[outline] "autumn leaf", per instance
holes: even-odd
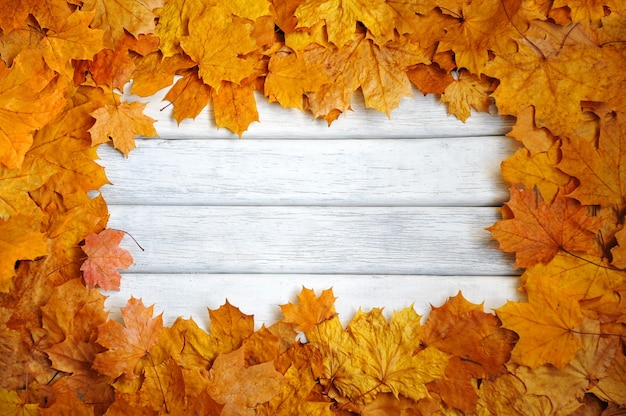
[[[149,356],[151,348],[158,344],[160,335],[163,330],[162,315],[153,318],[153,306],[145,307],[140,299],[132,297],[122,311],[123,325],[114,321],[108,321],[99,326],[97,342],[108,350],[96,355],[93,365],[95,370],[114,379],[124,374],[131,379],[139,376],[136,371],[137,364],[143,359]]]
[[[561,294],[578,301],[589,300],[605,296],[612,296],[615,291],[626,282],[626,274],[620,270],[613,269],[608,265],[608,261],[599,257],[584,256],[574,257],[566,253],[560,252],[547,264],[537,264],[526,270],[522,276],[522,286],[531,281],[533,285],[537,285],[541,282],[556,286]]]
[[[626,358],[623,352],[618,349],[610,365],[607,369],[606,377],[602,378],[590,391],[603,400],[615,403],[621,406],[626,406]]]
[[[39,414],[43,416],[50,416],[68,414],[75,416],[94,416],[94,411],[93,406],[86,403],[78,396],[73,388],[69,384],[65,378],[53,384],[52,389],[55,394],[55,398],[51,405],[45,408],[39,410]]]
[[[519,378],[512,374],[506,374],[494,380],[487,380],[482,383],[479,390],[480,399],[478,407],[485,410],[479,414],[496,415],[506,414],[513,416],[541,416],[553,414],[554,408],[549,398],[544,395],[527,394],[526,388],[524,384]]]
[[[496,310],[497,316],[501,319],[503,327],[514,331],[519,335],[519,339],[512,351],[511,361],[533,368],[549,363],[558,368],[562,368],[570,362],[582,346],[578,333],[583,317],[580,306],[576,300],[562,293],[557,286],[548,281],[530,281],[524,286],[528,296],[528,303],[509,302]]]
[[[213,91],[212,98],[213,105],[216,124],[219,128],[224,127],[240,136],[245,132],[250,124],[255,121],[259,121],[256,105],[256,101],[253,88],[249,85],[238,85],[224,81],[219,89]]]
[[[92,140],[93,145],[105,143],[112,139],[113,146],[127,156],[131,150],[135,148],[135,135],[142,135],[148,137],[156,137],[157,133],[153,126],[155,120],[147,116],[142,113],[146,104],[138,102],[123,102],[118,105],[106,105],[90,113],[96,120],[95,124],[89,130]]]
[[[309,368],[299,370],[294,366],[290,366],[284,375],[285,381],[281,388],[280,394],[276,395],[268,402],[260,405],[257,410],[257,414],[264,416],[290,416],[296,414],[302,415],[323,416],[330,416],[334,415],[331,409],[331,403],[327,402],[313,401],[307,399],[316,385],[316,381],[313,376]]]
[[[272,56],[268,64],[268,73],[264,87],[264,91],[270,102],[276,101],[284,107],[291,107],[300,109],[304,109],[304,94],[319,89],[328,79],[319,65],[309,65],[302,55],[293,52],[289,50],[280,51]]]
[[[504,2],[500,0],[490,0],[478,2],[457,2],[460,6],[458,11],[454,10],[449,14],[455,18],[454,23],[445,26],[444,33],[438,46],[438,51],[445,51],[450,50],[454,52],[455,60],[459,68],[464,68],[479,77],[483,72],[484,67],[490,59],[489,54],[494,52],[498,55],[510,51],[512,47],[506,44],[511,43],[510,39],[514,39],[519,36],[512,21],[519,9],[522,1],[518,0]]]
[[[373,309],[369,314],[359,311],[344,332],[337,318],[324,321],[307,334],[309,341],[320,349],[324,358],[324,377],[347,398],[356,403],[366,404],[374,399],[377,393],[391,393],[396,396],[400,394],[416,400],[429,396],[425,384],[439,378],[443,378],[449,356],[436,348],[430,347],[414,354],[419,348],[419,336],[421,331],[420,318],[411,307],[395,313],[389,322],[383,317],[381,309]]]
[[[224,349],[219,352],[225,353],[233,351],[241,346],[244,340],[254,333],[254,321],[252,315],[247,315],[242,313],[239,308],[232,306],[227,300],[226,303],[216,310],[209,310],[211,326],[211,334],[219,339],[220,347]]]
[[[460,120],[464,122],[469,118],[472,108],[477,111],[489,112],[491,101],[489,94],[492,90],[492,82],[484,77],[479,77],[465,71],[458,72],[458,78],[449,83],[445,89],[441,97],[441,103],[448,103],[448,113],[453,114]]]
[[[119,245],[125,234],[123,231],[106,229],[97,234],[91,233],[85,239],[85,244],[81,247],[87,256],[80,269],[83,273],[84,280],[88,288],[93,288],[98,286],[105,290],[119,290],[121,276],[118,270],[120,268],[126,269],[132,265],[133,261],[132,257],[128,251],[119,247]]]
[[[601,329],[598,321],[586,320],[581,323],[581,340],[583,347],[569,364],[560,370],[550,365],[543,366],[533,369],[526,367],[519,367],[513,372],[525,384],[527,394],[542,395],[548,396],[552,404],[557,411],[556,415],[569,415],[581,406],[583,397],[590,386],[595,386],[598,381],[604,378],[619,345],[619,340],[615,337],[600,337]]]
[[[580,139],[572,139],[564,140],[562,146],[563,158],[558,167],[565,172],[577,178],[581,183],[570,195],[587,205],[599,204],[604,205],[614,204],[623,206],[626,193],[626,149],[623,138],[625,132],[624,123],[621,117],[602,124],[597,146]]]
[[[223,80],[237,84],[257,72],[258,57],[254,53],[257,49],[256,41],[252,36],[253,26],[244,20],[234,18],[221,7],[217,6],[208,6],[201,13],[192,17],[189,22],[189,35],[180,38],[180,44],[183,50],[197,63],[199,68],[198,73],[203,82],[215,89],[219,89]],[[223,36],[213,36],[220,32]]]
[[[525,109],[518,112],[515,123],[511,131],[505,135],[514,138],[523,144],[532,156],[542,152],[547,152],[552,148],[556,138],[551,134],[549,130],[545,128],[540,128],[536,126],[534,117],[535,111],[534,107],[530,106]]]
[[[297,298],[299,305],[291,304],[281,305],[281,310],[284,316],[283,320],[284,322],[296,324],[296,329],[306,333],[311,331],[319,324],[336,316],[334,305],[336,299],[331,289],[324,290],[318,299],[315,295],[314,291],[303,287]]]
[[[443,69],[439,68],[437,64],[433,63],[434,64],[418,64],[409,68],[407,71],[407,75],[412,83],[425,95],[430,94],[443,94],[447,87],[455,80],[453,76]]]
[[[528,36],[519,42],[518,51],[499,55],[487,63],[484,73],[491,77],[500,79],[500,83],[492,95],[495,99],[499,113],[514,115],[532,105],[535,109],[535,120],[538,127],[547,127],[556,135],[567,135],[583,121],[583,114],[580,107],[581,101],[601,101],[600,92],[606,90],[608,81],[603,76],[603,60],[601,52],[598,48],[580,43],[568,42],[566,29],[553,25],[554,32],[560,30],[551,44],[538,42],[540,46],[530,42],[536,39]],[[542,105],[548,101],[552,105]]]
[[[559,153],[560,155],[560,144],[559,142],[546,151],[532,154],[525,148],[519,149],[514,155],[503,162],[501,166],[503,179],[510,184],[521,184],[527,189],[538,189],[544,201],[549,204],[553,202],[560,188],[565,187],[569,182],[571,177],[557,168]]]
[[[243,416],[256,414],[256,408],[259,404],[267,402],[279,393],[284,380],[283,376],[275,370],[272,362],[245,367],[244,352],[242,348],[229,353],[218,356],[208,374],[210,382],[208,389],[209,394],[219,403],[224,405],[222,416],[232,416],[239,415]]]
[[[576,201],[563,195],[563,190],[558,194],[551,205],[542,201],[541,197],[531,190],[524,190],[513,186],[510,190],[511,199],[505,206],[511,211],[513,218],[503,220],[488,228],[494,239],[499,240],[501,250],[516,253],[516,259],[515,266],[520,267],[529,267],[537,263],[547,263],[561,250],[569,253],[598,254],[598,249],[595,239],[595,234],[601,225],[601,219],[587,216],[587,209]]]
[[[471,380],[494,378],[506,372],[505,363],[509,360],[511,351],[516,339],[512,332],[502,328],[497,316],[483,312],[482,305],[476,305],[469,302],[460,293],[451,298],[441,307],[433,307],[425,324],[421,344],[428,346],[435,347],[451,356],[445,371],[447,378],[433,381],[429,386],[430,390],[439,393],[446,405],[470,413],[474,411],[478,398]]]
[[[299,5],[294,14],[298,21],[298,27],[312,27],[321,21],[325,21],[329,41],[339,48],[355,39],[355,28],[358,22],[362,23],[375,37],[381,37],[381,44],[385,43],[393,32],[394,16],[394,11],[385,1],[379,0],[372,1],[356,0],[308,0]]]
[[[83,6],[83,10],[88,11],[94,11],[95,15],[90,27],[104,30],[105,47],[111,49],[115,49],[116,44],[125,36],[125,31],[135,36],[154,32],[155,26],[155,10],[163,6],[163,0],[87,0]]]
[[[16,58],[10,69],[0,62],[0,163],[9,168],[20,168],[27,150],[31,147],[33,133],[55,117],[65,104],[65,98],[63,92],[64,81],[52,71],[46,67],[43,58],[34,53],[26,52]]]
[[[36,403],[25,403],[22,397],[15,391],[10,391],[0,387],[0,414],[8,416],[38,416],[39,414],[38,407],[40,406]]]
[[[182,78],[179,79],[168,92],[164,98],[172,103],[174,107],[172,116],[179,123],[186,118],[195,118],[210,101],[213,89],[199,78],[197,71],[191,70],[185,72]]]
[[[46,239],[44,234],[39,231],[39,224],[29,216],[22,214],[14,216],[7,220],[0,220],[0,252],[3,254],[0,258],[0,292],[8,292],[12,286],[12,279],[16,274],[15,269],[15,265],[18,260],[33,260],[38,257],[48,255],[48,248]]]

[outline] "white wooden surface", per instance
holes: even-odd
[[[178,126],[161,100],[163,92],[149,99],[146,113],[156,119],[160,139],[141,140],[128,160],[109,148],[102,147],[99,153],[112,185],[102,189],[111,211],[109,226],[130,232],[146,251],[142,251],[127,237],[122,245],[132,252],[136,264],[124,275],[120,292],[108,292],[107,306],[115,319],[131,294],[163,312],[165,322],[170,325],[177,316],[192,317],[205,327],[209,323],[206,308],[216,309],[227,299],[246,313],[254,314],[257,325],[270,324],[280,318],[279,304],[294,302],[302,286],[320,291],[333,286],[341,319],[347,323],[359,308],[386,307],[388,312],[414,304],[420,315],[462,290],[467,298],[488,308],[498,307],[508,299],[518,299],[518,281],[511,257],[499,252],[485,229],[499,219],[498,208],[508,197],[500,176],[500,162],[515,151],[517,145],[504,136],[513,121],[486,114],[476,114],[464,124],[446,114],[446,109],[432,97],[407,98],[389,119],[384,115],[364,108],[362,102],[354,102],[355,111],[342,116],[329,128],[324,121],[312,121],[309,115],[258,100],[261,123],[254,123],[242,139],[212,125],[209,111]]]

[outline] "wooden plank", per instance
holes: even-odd
[[[511,257],[501,253],[485,228],[500,219],[496,208],[413,207],[271,207],[143,206],[119,205],[110,207],[109,227],[128,231],[146,249],[142,253],[128,238],[125,244],[132,252],[135,259],[134,273],[293,273],[340,274],[506,275],[514,273]]]
[[[431,305],[440,306],[448,297],[453,296],[460,290],[469,301],[479,304],[483,302],[486,311],[499,307],[509,300],[519,300],[522,295],[517,289],[520,279],[510,276],[400,276],[378,275],[236,275],[192,274],[124,274],[121,291],[117,292],[110,291],[105,293],[108,297],[106,307],[114,319],[121,320],[120,310],[131,296],[142,298],[146,305],[155,304],[155,314],[164,312],[164,321],[169,327],[179,315],[185,318],[192,317],[201,326],[207,329],[209,320],[206,308],[216,309],[227,300],[245,313],[254,315],[257,328],[263,324],[270,325],[281,318],[279,304],[297,303],[297,295],[303,286],[315,290],[318,295],[325,289],[332,288],[337,299],[336,308],[344,325],[351,319],[360,307],[365,311],[375,307],[384,307],[388,317],[392,312],[413,305],[420,315],[427,315]]]
[[[269,104],[260,93],[255,93],[260,122],[252,124],[244,135],[247,139],[266,138],[274,139],[331,138],[412,138],[502,135],[508,132],[513,124],[513,118],[499,118],[493,106],[491,113],[477,113],[473,111],[471,117],[464,123],[447,114],[446,106],[433,95],[425,96],[414,89],[414,97],[402,99],[399,108],[392,111],[390,117],[375,110],[365,108],[363,97],[360,93],[356,93],[352,104],[353,111],[344,114],[329,127],[324,120],[313,120],[311,114],[295,109],[286,109],[275,103]],[[155,127],[161,137],[173,139],[206,138],[212,137],[231,138],[238,136],[225,129],[218,130],[210,107],[204,109],[194,120],[186,119],[179,125],[172,117],[173,107],[166,101],[162,101],[168,89],[164,89],[148,99],[127,94],[125,99],[133,101],[142,101],[148,103],[144,113],[157,120]]]
[[[334,140],[321,142],[317,140],[191,140],[179,141],[152,139],[140,141],[128,160],[110,147],[102,147],[99,152],[112,186],[105,186],[102,191],[109,204],[242,205],[349,205],[372,206],[392,205],[415,206],[499,206],[508,199],[508,192],[501,178],[500,163],[518,148],[514,140],[504,137],[487,137],[444,139],[413,139]]]

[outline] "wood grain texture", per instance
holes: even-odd
[[[143,253],[127,238],[126,244],[136,260],[131,272],[142,273],[240,273],[387,274],[464,275],[513,275],[512,258],[500,252],[485,229],[500,217],[496,208],[430,207],[322,207],[158,206],[110,206],[111,217],[109,227],[128,231],[144,248]]]
[[[495,107],[492,108],[491,114],[472,112],[472,116],[464,123],[447,113],[446,106],[438,101],[433,95],[424,96],[415,89],[413,96],[402,100],[399,108],[392,111],[390,117],[375,110],[365,108],[363,97],[360,93],[355,93],[352,105],[353,111],[346,112],[329,127],[325,120],[314,120],[310,113],[291,108],[283,108],[277,103],[268,103],[259,92],[255,94],[260,121],[253,123],[242,136],[247,139],[273,139],[338,138],[342,139],[353,138],[369,139],[382,137],[392,138],[468,137],[506,134],[510,130],[513,123],[513,118],[501,118],[495,115]],[[172,117],[173,108],[168,101],[162,101],[167,91],[163,90],[151,97],[143,98],[130,95],[126,99],[147,102],[145,113],[157,121],[155,126],[161,138],[172,139],[209,138],[237,138],[235,134],[225,129],[217,129],[211,108],[206,108],[193,120],[187,119],[178,124]]]
[[[520,297],[512,256],[501,254],[485,229],[499,219],[497,207],[509,197],[500,177],[500,162],[514,152],[517,144],[502,135],[509,131],[513,120],[475,113],[465,124],[446,114],[446,107],[418,93],[387,116],[364,108],[362,97],[357,95],[353,109],[330,126],[297,110],[283,109],[257,95],[261,123],[254,123],[241,139],[213,124],[210,109],[205,109],[196,119],[183,121],[179,127],[171,117],[171,108],[161,101],[165,90],[149,98],[146,113],[156,119],[160,139],[140,140],[128,160],[106,147],[98,150],[113,186],[104,186],[103,193],[110,206],[109,227],[128,231],[146,250],[142,251],[127,237],[123,243],[135,257],[135,265],[124,274],[120,292],[108,292],[106,305],[115,320],[121,318],[119,310],[131,296],[142,298],[146,304],[156,304],[156,313],[164,312],[164,322],[169,325],[179,316],[194,318],[201,326],[208,327],[206,308],[216,309],[227,299],[246,313],[255,315],[257,327],[280,319],[280,304],[294,302],[302,286],[320,291],[332,286],[338,299],[336,305],[343,323],[348,322],[359,308],[386,307],[386,314],[413,304],[419,314],[427,314],[430,304],[439,305],[460,290],[473,303],[485,302],[487,310]]]
[[[513,139],[499,136],[469,138],[337,140],[230,140],[226,139],[177,141],[155,139],[141,140],[128,160],[109,147],[102,147],[99,153],[105,161],[107,175],[113,185],[102,188],[105,199],[111,204],[169,205],[341,205],[364,206],[499,206],[508,199],[508,192],[500,174],[500,162],[513,154],[517,146]]]
[[[365,311],[375,307],[384,307],[387,317],[394,311],[413,305],[420,315],[427,315],[431,305],[440,306],[448,297],[456,295],[460,289],[469,301],[479,304],[483,302],[485,311],[501,306],[508,300],[520,300],[522,295],[516,290],[519,285],[518,279],[510,276],[435,276],[413,275],[402,276],[392,275],[310,275],[190,274],[124,274],[121,292],[107,292],[106,306],[114,319],[121,319],[120,310],[131,295],[142,297],[145,304],[155,304],[155,313],[164,313],[164,323],[170,326],[179,315],[185,318],[192,317],[201,327],[208,328],[209,319],[207,309],[216,309],[227,300],[247,314],[254,314],[257,329],[263,324],[270,325],[281,318],[280,304],[297,303],[296,298],[303,286],[314,290],[319,295],[321,291],[332,287],[336,299],[336,309],[342,322],[346,324],[361,307]]]

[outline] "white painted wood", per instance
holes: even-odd
[[[247,139],[265,138],[274,139],[333,138],[413,138],[503,135],[509,131],[513,123],[512,118],[503,119],[497,116],[493,107],[491,114],[473,112],[471,117],[464,123],[447,113],[446,107],[434,95],[424,96],[415,89],[413,96],[402,100],[399,108],[392,111],[390,117],[375,110],[365,108],[363,97],[360,93],[355,93],[352,105],[354,111],[346,112],[329,127],[324,120],[313,120],[311,113],[303,112],[297,109],[283,108],[277,103],[269,103],[259,93],[255,94],[256,98],[260,122],[253,123],[243,137]],[[161,138],[176,139],[205,138],[233,138],[238,136],[225,129],[217,129],[211,108],[205,108],[194,120],[188,119],[182,121],[180,125],[172,118],[173,107],[166,101],[162,101],[168,89],[164,89],[148,99],[127,94],[127,100],[148,102],[145,113],[157,121],[155,126]]]
[[[461,290],[472,303],[485,302],[486,310],[520,298],[512,257],[501,253],[485,228],[500,218],[495,207],[508,198],[499,170],[500,161],[515,151],[515,143],[501,136],[510,130],[513,120],[475,113],[465,124],[446,114],[446,108],[430,96],[404,100],[390,117],[364,108],[362,97],[356,96],[352,112],[343,115],[330,128],[321,120],[312,121],[310,114],[268,103],[257,94],[261,123],[254,123],[239,141],[229,131],[216,129],[209,109],[178,126],[162,99],[165,90],[148,99],[147,114],[158,120],[156,126],[161,139],[140,140],[129,161],[107,148],[98,151],[113,185],[102,190],[111,205],[109,226],[130,232],[145,249],[143,253],[128,237],[122,243],[135,257],[135,265],[123,275],[121,292],[108,292],[106,305],[114,319],[121,319],[119,310],[131,295],[143,299],[146,305],[154,304],[168,326],[179,316],[194,318],[201,326],[208,327],[206,308],[216,309],[227,299],[246,313],[255,315],[257,327],[280,319],[280,304],[294,302],[303,285],[319,292],[332,286],[337,299],[336,307],[344,324],[351,319],[358,308],[386,307],[386,313],[414,304],[419,314],[427,314],[430,303],[438,305]]]
[[[257,329],[263,324],[270,325],[282,317],[279,305],[289,303],[297,303],[297,297],[303,286],[314,290],[318,295],[324,290],[332,287],[337,300],[335,304],[340,320],[345,324],[350,321],[360,306],[365,311],[375,307],[384,307],[388,317],[392,312],[413,305],[420,315],[427,315],[431,305],[440,306],[447,298],[456,295],[460,289],[465,298],[476,304],[484,303],[484,309],[488,312],[504,304],[508,300],[520,300],[522,295],[517,289],[519,282],[516,277],[506,276],[425,276],[355,275],[248,275],[174,274],[170,275],[154,274],[124,274],[121,292],[105,292],[108,298],[105,304],[114,319],[121,320],[120,310],[131,296],[141,297],[145,305],[155,305],[155,315],[163,312],[164,324],[171,325],[179,315],[185,318],[192,317],[201,327],[208,328],[209,320],[207,308],[217,309],[227,300],[245,313],[254,315]]]
[[[499,206],[508,199],[508,192],[501,178],[500,162],[513,154],[517,146],[513,139],[500,136],[445,139],[301,140],[231,140],[227,139],[174,141],[156,139],[140,140],[128,160],[110,147],[102,147],[99,151],[113,186],[105,186],[101,192],[110,204],[189,205],[335,205],[382,206]]]
[[[131,271],[137,273],[228,273],[401,274],[452,275],[505,275],[514,273],[511,258],[500,252],[485,229],[500,217],[496,208],[374,207],[327,207],[145,206],[119,205],[110,207],[109,227],[128,231],[146,251],[141,252],[129,238],[124,245],[131,250],[136,262]]]

